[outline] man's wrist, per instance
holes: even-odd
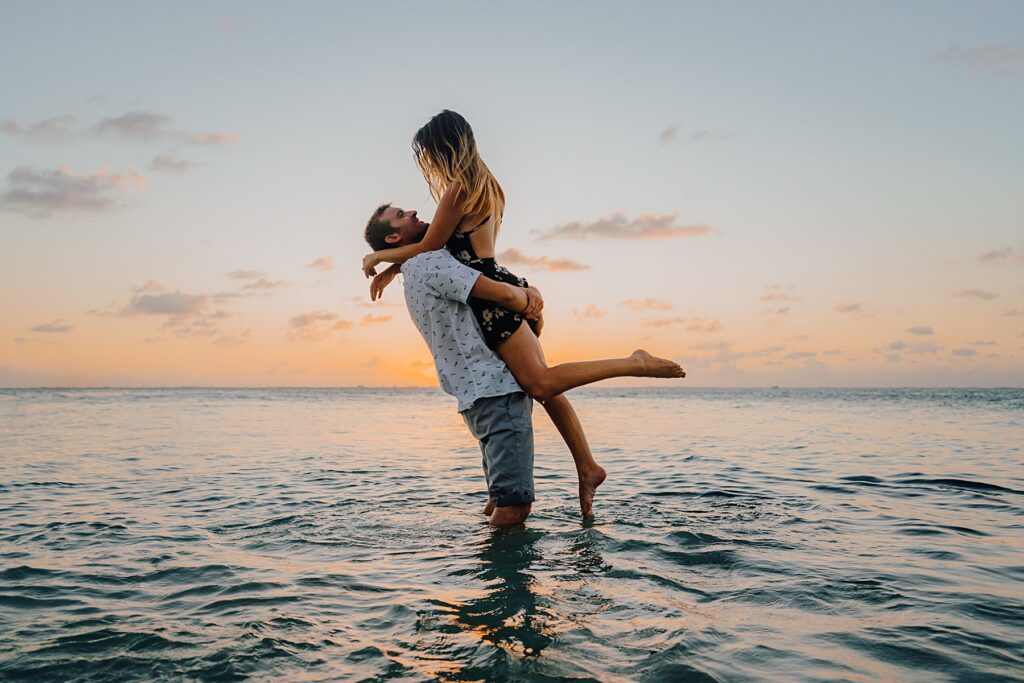
[[[528,296],[522,288],[512,285],[508,285],[510,297],[506,307],[515,312],[522,312],[528,304]]]

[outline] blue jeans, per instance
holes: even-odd
[[[483,458],[483,466],[489,494],[497,507],[531,503],[535,500],[533,475],[534,457],[534,443],[532,421],[533,399],[523,392],[479,399],[468,409],[461,413],[473,436],[479,441]]]

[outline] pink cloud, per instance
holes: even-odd
[[[187,133],[183,134],[183,139],[187,142],[192,144],[217,146],[232,143],[240,139],[240,134],[231,132],[213,132],[211,133]]]
[[[644,310],[672,310],[675,305],[652,297],[648,297],[641,300],[635,300],[631,299],[622,302],[623,305],[627,305],[630,309],[635,311]]]
[[[515,248],[509,248],[497,256],[498,262],[507,265],[519,265],[551,272],[567,272],[587,270],[590,266],[565,258],[551,258],[547,256],[536,257],[527,255]]]
[[[706,320],[702,317],[689,318],[676,316],[672,318],[665,318],[652,320],[647,322],[645,326],[654,327],[659,327],[673,325],[682,325],[685,331],[690,332],[711,333],[720,331],[724,328],[718,320]]]
[[[312,268],[317,268],[326,271],[331,271],[334,269],[333,258],[328,256],[329,257],[319,257],[315,259],[305,267]]]
[[[652,239],[701,236],[709,234],[713,229],[705,225],[675,225],[677,214],[658,215],[652,214],[642,214],[634,219],[628,219],[624,213],[617,213],[609,217],[588,223],[576,221],[544,230],[536,230],[532,231],[541,241],[560,238],[585,240],[591,238],[632,239]]]
[[[590,304],[582,311],[573,308],[573,315],[578,318],[601,318],[605,316],[607,312],[601,309],[595,304]]]

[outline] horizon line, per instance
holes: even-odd
[[[406,385],[380,386],[355,385],[345,386],[273,385],[248,386],[196,385],[151,386],[117,385],[62,386],[52,385],[0,387],[0,391],[27,390],[95,390],[99,389],[172,390],[269,390],[290,389],[313,390],[408,390],[444,392],[438,387],[429,387]],[[708,385],[688,386],[632,386],[610,387],[588,386],[574,388],[569,391],[582,390],[613,391],[620,390],[644,390],[648,389],[661,390],[726,389],[919,389],[955,389],[966,390],[989,389],[1024,389],[1024,385],[945,385],[941,386],[913,385],[790,385],[772,384],[743,386],[739,385],[719,386]]]

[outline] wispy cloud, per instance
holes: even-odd
[[[658,134],[658,139],[661,144],[667,144],[678,137],[682,139],[685,143],[690,143],[702,141],[714,141],[718,142],[726,140],[734,136],[734,132],[725,130],[705,128],[695,129],[688,133],[682,135],[679,127],[675,125],[669,125]]]
[[[601,309],[595,304],[591,304],[581,311],[577,309],[572,309],[572,313],[577,319],[588,318],[601,318],[605,316],[607,312]]]
[[[791,352],[785,356],[785,359],[790,360],[802,360],[814,358],[817,356],[817,352]]]
[[[193,165],[189,162],[178,158],[172,153],[166,153],[154,157],[149,164],[149,169],[154,171],[176,173],[182,173],[190,169]]]
[[[73,128],[75,117],[68,115],[46,119],[35,123],[25,125],[10,119],[3,120],[0,124],[0,131],[10,136],[43,141],[57,142],[69,140],[76,134]]]
[[[651,297],[648,297],[641,300],[636,300],[632,299],[621,302],[622,304],[627,306],[632,310],[636,311],[647,310],[658,310],[665,311],[674,309],[674,305],[670,303]]]
[[[609,217],[590,222],[577,221],[547,229],[531,231],[540,240],[561,239],[578,239],[585,240],[591,238],[632,239],[652,239],[701,236],[711,233],[712,229],[705,225],[675,225],[677,214],[660,215],[650,214],[642,214],[632,220],[622,213],[617,213]]]
[[[989,250],[981,254],[977,259],[983,263],[1002,264],[1016,264],[1014,265],[1024,264],[1024,253],[1017,252],[1011,247],[1007,246],[1002,248]]]
[[[730,131],[708,129],[699,129],[689,135],[688,140],[691,142],[706,140],[713,141],[723,141],[732,137],[736,134]]]
[[[186,294],[178,290],[153,294],[140,293],[135,296],[120,310],[119,315],[124,316],[147,315],[166,315],[178,317],[188,317],[199,315],[208,302],[208,297],[203,294]]]
[[[228,277],[233,279],[250,280],[254,280],[267,277],[265,272],[253,270],[236,270],[228,273]]]
[[[250,282],[242,286],[242,290],[269,290],[292,286],[294,284],[286,281],[271,281],[263,277],[261,277],[254,282]]]
[[[964,348],[957,348],[952,350],[951,355],[958,357],[974,357],[978,354],[974,349]]]
[[[839,313],[863,313],[863,305],[860,303],[848,303],[840,302],[835,305],[834,310]]]
[[[692,317],[694,318],[676,316],[678,317],[657,319],[649,321],[644,324],[649,327],[660,327],[674,325],[682,325],[687,332],[711,333],[719,332],[724,329],[721,323],[717,320],[707,320],[702,317]]]
[[[782,352],[786,349],[781,346],[771,346],[765,347],[748,352],[748,355],[752,357],[762,357],[774,355]]]
[[[148,142],[162,139],[166,140],[175,139],[188,144],[214,146],[228,144],[240,140],[240,134],[232,132],[197,132],[185,131],[170,127],[175,120],[167,115],[146,111],[134,111],[117,116],[104,118],[93,127],[93,132],[97,137],[114,138],[136,142]]]
[[[240,139],[240,134],[231,132],[211,132],[209,133],[182,133],[182,139],[188,143],[198,145],[216,146],[228,144],[236,141]]]
[[[308,268],[315,268],[327,271],[333,271],[334,267],[333,258],[328,256],[329,257],[318,257],[306,266]]]
[[[929,326],[915,326],[910,328],[905,331],[910,334],[924,336],[929,336],[934,334],[933,328]]]
[[[80,130],[75,129],[76,118],[69,115],[53,117],[29,124],[24,124],[12,119],[0,120],[0,132],[10,136],[39,141],[61,142],[79,138],[88,133],[98,138],[143,143],[159,140],[169,140],[195,145],[215,146],[229,144],[240,139],[240,134],[235,132],[199,132],[183,130],[172,125],[175,120],[167,115],[149,111],[132,111],[120,115],[104,117],[93,126]]]
[[[795,288],[791,286],[786,287],[778,284],[765,286],[765,291],[760,298],[763,301],[780,301],[787,302],[800,301],[800,297],[794,293]]]
[[[45,217],[55,213],[92,212],[110,211],[121,205],[120,198],[124,190],[142,190],[147,182],[146,176],[134,170],[114,174],[103,168],[90,175],[77,175],[69,166],[61,166],[54,170],[38,171],[28,166],[20,166],[7,175],[7,188],[0,196],[0,209],[17,212],[33,217]]]
[[[980,45],[966,47],[954,44],[942,52],[932,57],[932,62],[964,68],[973,76],[978,75],[1008,76],[1016,73],[1016,66],[1024,60],[1024,49],[999,45]]]
[[[380,324],[388,322],[392,320],[394,316],[386,315],[380,315],[366,314],[360,321],[360,326],[368,326],[376,324]]]
[[[922,343],[910,343],[902,341],[895,341],[880,347],[873,348],[873,353],[892,352],[906,352],[918,354],[931,354],[941,351],[944,347],[931,343],[924,342]]]
[[[167,126],[174,120],[170,117],[152,112],[140,111],[134,111],[119,116],[103,118],[94,128],[95,135],[102,137],[115,137],[133,141],[150,141],[169,134]]]
[[[343,320],[336,314],[326,311],[316,310],[297,315],[289,319],[288,324],[289,329],[288,338],[295,341],[318,341],[328,337],[336,330],[350,329],[354,325],[351,321]]]
[[[251,329],[247,329],[236,334],[228,334],[222,335],[213,341],[214,345],[226,348],[236,347],[246,343],[251,333]]]
[[[974,340],[967,343],[973,346],[997,346],[998,344],[996,340]]]
[[[536,257],[527,255],[515,248],[509,248],[498,255],[498,261],[507,265],[518,265],[550,272],[570,272],[591,269],[588,265],[566,258],[552,258],[545,256]]]
[[[688,349],[695,351],[720,351],[729,349],[732,345],[731,342],[721,340],[715,341],[705,342],[689,346]]]
[[[31,328],[31,332],[50,333],[66,333],[72,331],[73,327],[67,324],[63,324],[63,319],[59,319],[52,322],[35,326]]]
[[[94,310],[88,312],[103,316],[130,317],[144,316],[165,318],[161,328],[178,337],[190,337],[209,338],[222,334],[219,325],[220,321],[230,318],[233,314],[224,310],[208,311],[210,303],[218,299],[215,295],[185,293],[180,290],[168,291],[158,282],[150,280],[140,287],[133,288],[134,295],[127,304],[111,312]]]
[[[975,289],[969,289],[956,292],[954,292],[951,296],[958,298],[970,298],[982,300],[990,300],[998,298],[999,294],[985,290]]]

